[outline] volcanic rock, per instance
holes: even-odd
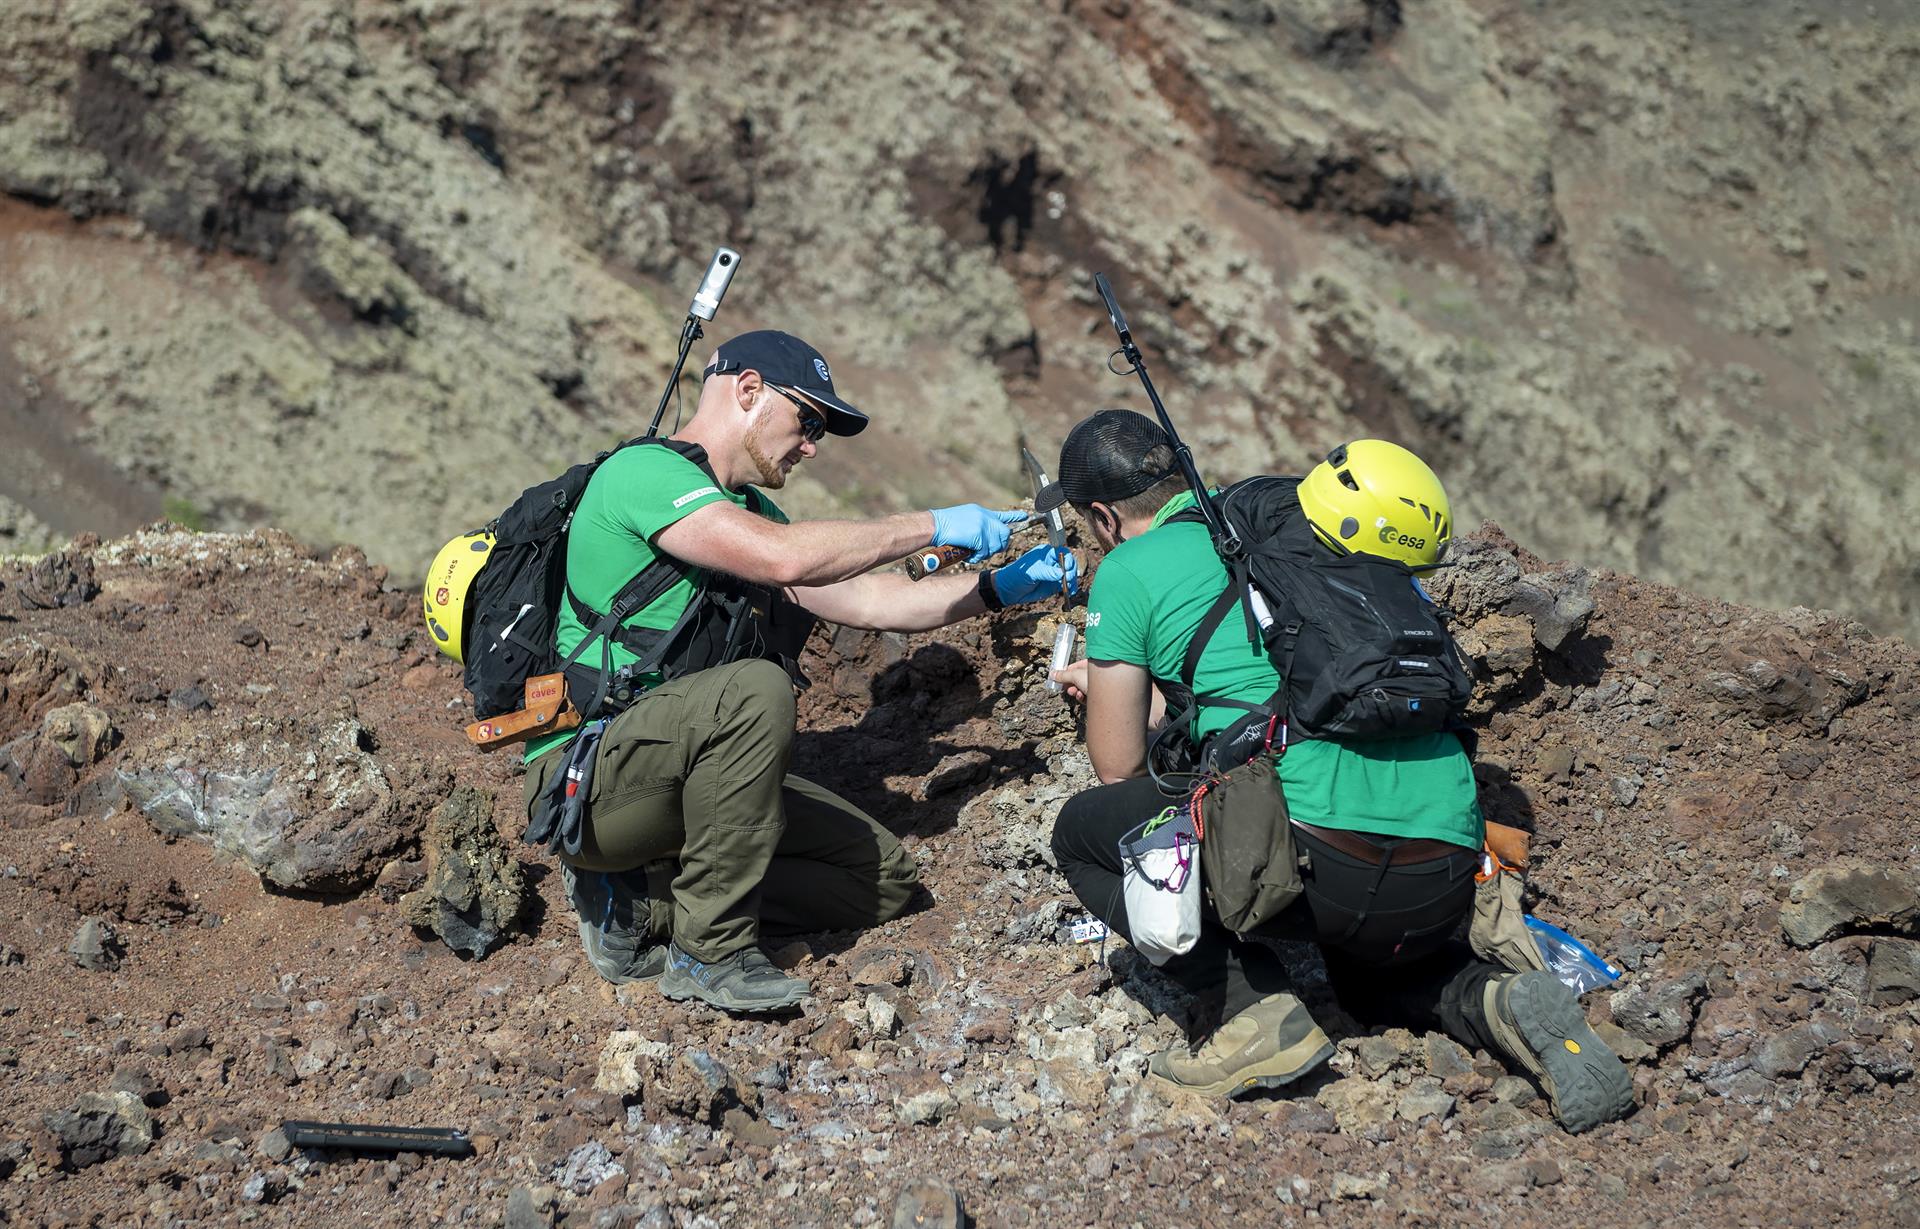
[[[343,697],[328,712],[308,715],[236,717],[212,728],[190,720],[174,734],[140,745],[119,774],[122,787],[157,830],[169,836],[194,836],[240,858],[269,883],[285,889],[342,891],[372,880],[389,854],[408,834],[392,786],[370,751],[375,740],[357,718],[352,702]]]
[[[493,794],[468,786],[461,786],[433,812],[424,841],[429,868],[424,886],[401,897],[401,912],[413,926],[436,933],[453,949],[480,959],[512,933],[525,907],[526,890],[523,873],[492,820]]]
[[[42,1115],[42,1120],[58,1151],[63,1168],[78,1170],[121,1156],[142,1154],[153,1144],[153,1120],[139,1097],[129,1092],[84,1093],[68,1107]]]
[[[1899,865],[1848,863],[1821,867],[1794,883],[1788,903],[1780,908],[1780,923],[1790,941],[1800,947],[1809,947],[1845,932],[1877,927],[1914,931],[1920,920],[1920,874]]]
[[[125,954],[125,948],[115,931],[103,918],[89,917],[83,921],[69,945],[69,953],[76,964],[83,968],[96,971],[110,971],[118,968]]]

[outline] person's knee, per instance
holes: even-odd
[[[1088,796],[1094,791],[1084,791],[1068,799],[1063,805],[1055,821],[1050,840],[1056,862],[1063,870],[1070,865],[1078,865],[1088,860],[1085,850],[1086,840],[1082,828],[1095,813]]]
[[[903,847],[896,846],[879,864],[876,887],[877,891],[879,920],[884,921],[897,917],[906,912],[922,892],[918,865],[911,853]]]
[[[774,662],[756,659],[726,667],[731,673],[724,696],[733,707],[763,717],[772,724],[791,726],[795,720],[796,706],[792,681],[784,668]]]

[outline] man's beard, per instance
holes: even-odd
[[[767,455],[762,445],[763,430],[759,424],[749,429],[744,440],[745,449],[760,474],[760,487],[770,490],[778,490],[784,486],[786,475],[780,464]]]

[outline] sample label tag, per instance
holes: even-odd
[[[1105,939],[1109,933],[1108,927],[1097,918],[1087,917],[1075,921],[1071,927],[1071,938],[1074,943],[1093,943]]]

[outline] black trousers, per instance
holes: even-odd
[[[1202,934],[1191,952],[1168,961],[1163,970],[1224,1021],[1266,996],[1288,990],[1292,981],[1281,958],[1263,940],[1303,940],[1317,943],[1325,957],[1332,989],[1343,1010],[1367,1027],[1437,1028],[1471,1048],[1491,1046],[1480,999],[1487,980],[1506,970],[1478,959],[1456,934],[1472,909],[1479,851],[1465,849],[1430,862],[1386,868],[1350,856],[1296,827],[1296,843],[1310,860],[1302,872],[1304,892],[1286,911],[1248,937],[1228,932],[1203,898]],[[1128,941],[1118,840],[1169,803],[1150,779],[1143,778],[1096,787],[1076,795],[1063,806],[1051,839],[1059,865],[1082,904]],[[1369,835],[1370,841],[1390,846],[1394,838]]]

